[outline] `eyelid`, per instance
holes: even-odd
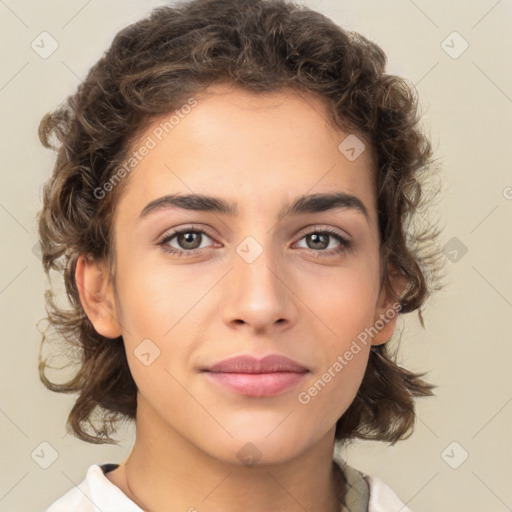
[[[158,241],[157,244],[161,244],[164,243],[175,236],[184,233],[191,232],[195,232],[203,234],[207,236],[215,242],[215,236],[211,234],[207,228],[202,227],[198,225],[184,225],[186,226],[175,228],[171,228],[170,230],[166,230],[162,235],[158,237]]]
[[[301,238],[309,234],[319,232],[327,232],[338,235],[343,238],[349,242],[352,240],[352,236],[348,233],[340,228],[334,227],[330,225],[315,224],[311,224],[303,229],[300,233]]]
[[[310,224],[302,229],[297,236],[297,241],[307,235],[318,232],[328,232],[331,234],[336,234],[349,242],[353,239],[348,233],[338,228],[334,228],[328,225]],[[200,225],[184,225],[184,226],[167,230],[157,238],[160,242],[165,239],[184,232],[191,231],[199,232],[205,234],[211,239],[215,239],[215,236],[210,233],[208,229],[203,227]]]
[[[311,252],[317,256],[323,255],[327,257],[333,257],[354,250],[352,238],[350,235],[346,236],[339,228],[323,225],[311,224],[302,230],[300,234],[295,237],[295,241],[292,245],[296,244],[308,235],[318,233],[325,234],[338,240],[338,247],[326,250],[304,249]],[[193,232],[205,235],[209,238],[216,244],[216,237],[210,234],[209,230],[197,225],[186,225],[165,232],[159,239],[157,245],[162,247],[165,252],[176,255],[179,257],[184,256],[192,257],[200,253],[214,249],[214,246],[187,250],[174,248],[168,245],[168,242],[181,233]]]
[[[354,243],[351,237],[343,234],[336,229],[329,226],[320,227],[318,226],[313,226],[308,231],[301,233],[294,245],[301,241],[304,238],[312,234],[320,233],[321,234],[326,234],[332,238],[337,239],[339,246],[328,250],[315,251],[313,248],[308,250],[317,256],[323,255],[329,257],[338,256],[344,253],[351,252],[354,250]]]

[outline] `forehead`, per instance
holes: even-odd
[[[132,152],[144,153],[130,172],[128,185],[122,196],[119,208],[142,209],[147,202],[168,193],[194,193],[221,196],[231,201],[245,200],[260,204],[260,211],[270,208],[273,199],[280,204],[299,195],[325,192],[334,190],[353,194],[361,198],[370,211],[374,205],[372,158],[369,150],[364,150],[356,159],[350,160],[339,147],[351,134],[334,127],[330,124],[325,103],[314,96],[289,90],[269,93],[255,93],[222,85],[214,85],[184,104],[188,106],[152,119],[142,136],[132,145]],[[143,145],[151,148],[142,152]]]

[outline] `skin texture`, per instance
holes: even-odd
[[[129,458],[107,477],[143,509],[156,510],[261,511],[337,510],[335,473],[332,458],[336,422],[352,402],[362,381],[371,345],[390,340],[397,320],[396,314],[308,404],[299,403],[297,394],[311,387],[364,330],[375,323],[395,302],[387,291],[380,288],[379,238],[371,154],[368,147],[355,161],[349,161],[337,147],[349,135],[328,125],[325,105],[317,98],[292,92],[257,95],[217,84],[196,97],[198,105],[132,170],[116,211],[115,234],[117,272],[115,287],[107,284],[107,265],[81,256],[75,272],[83,307],[98,332],[111,339],[123,335],[129,366],[139,391],[135,443]],[[276,396],[260,398],[242,396],[211,383],[198,369],[236,355],[249,354],[259,357],[272,353],[286,355],[307,367],[309,372],[299,385]],[[168,208],[138,221],[139,214],[148,202],[170,193],[213,195],[237,203],[240,213],[233,217],[217,213]],[[279,210],[300,195],[337,191],[356,195],[368,209],[369,218],[349,208],[277,219]],[[174,228],[205,229],[198,254],[190,257],[167,254],[158,243]],[[326,248],[305,235],[331,228],[352,243],[352,249],[336,254],[339,242],[331,236]],[[147,338],[161,351],[149,366],[143,365],[133,351]],[[263,252],[250,264],[236,252],[247,236],[255,238]],[[246,466],[237,454],[248,442],[257,447],[260,457],[255,466]],[[176,237],[166,244],[185,253],[187,246]],[[166,116],[154,120],[141,139],[150,134]]]

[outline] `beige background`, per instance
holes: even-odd
[[[378,42],[389,56],[389,71],[403,75],[416,84],[443,173],[444,190],[437,211],[444,224],[443,242],[467,247],[467,254],[449,245],[453,261],[448,261],[448,287],[430,301],[425,312],[426,330],[421,329],[414,314],[405,316],[400,363],[414,371],[429,371],[426,379],[438,385],[437,396],[419,402],[417,427],[412,437],[391,448],[379,442],[357,442],[345,453],[350,464],[387,482],[414,512],[499,512],[512,509],[511,464],[512,377],[510,372],[512,345],[509,324],[512,317],[512,168],[510,155],[512,127],[512,73],[510,65],[512,13],[512,0],[467,1],[425,0],[364,1],[308,0],[306,4]],[[65,434],[65,420],[74,398],[49,392],[40,384],[36,364],[40,338],[35,323],[45,315],[43,295],[47,282],[39,262],[32,250],[37,238],[34,217],[40,206],[40,188],[51,172],[54,156],[38,144],[37,129],[40,118],[71,93],[120,28],[148,13],[152,7],[165,2],[134,0],[64,0],[56,1],[0,0],[2,64],[0,71],[1,150],[0,220],[2,240],[0,251],[1,370],[0,431],[1,435],[0,512],[40,511],[82,479],[91,463],[120,462],[130,451],[134,432],[130,427],[120,433],[121,447],[89,445]],[[43,60],[30,46],[42,31],[48,31],[60,46],[51,56]],[[470,44],[457,59],[449,55],[440,44],[455,30]],[[48,469],[42,469],[31,456],[46,441],[58,452],[58,457]],[[463,41],[452,36],[447,40],[453,54],[462,48]]]

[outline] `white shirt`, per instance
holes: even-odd
[[[115,485],[107,479],[100,465],[94,464],[89,467],[84,481],[64,494],[47,508],[45,512],[145,512],[131,500]],[[405,506],[391,488],[380,479],[366,474],[355,469],[346,464],[342,465],[334,459],[343,470],[349,484],[346,500],[349,512],[413,512]],[[343,512],[348,511],[345,507]]]

